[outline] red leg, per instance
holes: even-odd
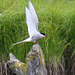
[[[38,42],[35,42],[35,44],[38,44]]]

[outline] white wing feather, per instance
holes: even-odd
[[[26,21],[28,28],[29,35],[32,36],[37,33],[38,29],[38,19],[34,8],[31,2],[29,2],[29,10],[26,6],[25,8],[26,12]]]
[[[34,22],[36,26],[37,32],[38,30],[38,18],[35,10],[34,7],[30,1],[29,2],[29,9],[34,21]]]

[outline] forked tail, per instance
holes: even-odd
[[[14,45],[25,42],[31,42],[31,39],[29,38],[26,39],[21,41],[13,44],[11,45]]]
[[[24,40],[13,44],[11,45],[14,45],[24,42]]]

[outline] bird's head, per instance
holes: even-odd
[[[43,33],[40,34],[44,35],[42,36],[49,37]]]

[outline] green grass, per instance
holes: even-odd
[[[60,0],[62,1],[58,0],[35,0],[37,1],[32,0],[31,1],[33,4],[37,13],[39,20],[39,31],[44,33],[49,36],[47,37],[49,38],[43,38],[39,40],[38,41],[41,46],[45,56],[45,60],[48,61],[50,56],[52,57],[52,60],[55,55],[57,59],[57,60],[61,60],[60,59],[62,56],[64,51],[69,44],[73,43],[75,49],[75,36],[74,38],[75,34],[75,24],[74,26],[75,22],[75,1],[71,0]],[[25,43],[19,44],[11,48],[12,44],[16,42],[20,41],[27,38],[29,36],[28,34],[26,21],[25,14],[25,6],[28,6],[28,0],[10,0],[12,1],[8,0],[9,1],[5,0],[1,0],[0,3],[0,55],[5,56],[5,54],[8,58],[8,54],[11,52],[20,60],[24,62],[25,62],[25,58],[27,53],[29,52],[31,47],[34,43]]]

